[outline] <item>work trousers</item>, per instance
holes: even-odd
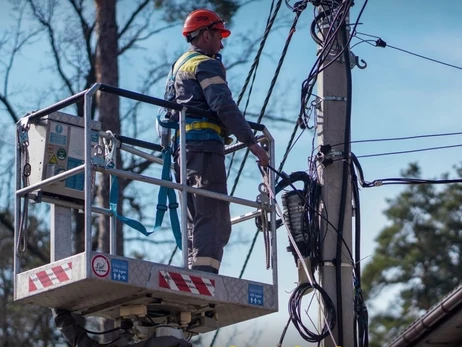
[[[190,268],[213,273],[218,273],[223,255],[223,249],[229,240],[231,232],[231,224],[229,206],[229,202],[207,197],[201,195],[188,193],[187,197],[188,215],[188,241],[189,263]],[[207,190],[220,193],[227,194],[226,173],[225,166],[224,155],[210,152],[201,152],[187,151],[186,155],[187,181],[188,185],[195,188]],[[179,156],[176,156],[175,165],[176,178],[179,183],[180,180]]]

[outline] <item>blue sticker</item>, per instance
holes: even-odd
[[[67,136],[58,134],[59,133],[50,132],[50,137],[49,142],[52,144],[60,145],[62,146],[66,146],[67,142]]]
[[[128,282],[129,274],[129,272],[128,261],[116,259],[111,259],[111,279],[117,281],[124,282]]]
[[[79,174],[77,174],[70,177],[65,180],[65,187],[68,188],[83,191],[84,189],[85,177],[83,173]],[[80,159],[69,157],[68,156],[67,166],[67,170],[69,170],[76,167],[81,165],[84,164],[84,161]]]
[[[263,286],[249,283],[248,288],[248,303],[252,305],[264,306],[264,301]]]
[[[95,142],[98,143],[99,139],[99,132],[93,131],[91,133],[91,142]]]

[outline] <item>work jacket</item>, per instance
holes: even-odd
[[[209,133],[210,136],[203,138],[191,136],[200,133],[200,129],[191,126],[191,131],[187,131],[187,150],[220,153],[224,154],[224,143],[230,134],[234,135],[239,141],[247,145],[251,145],[256,143],[255,137],[252,130],[234,101],[230,90],[227,84],[225,68],[220,60],[210,57],[198,48],[192,47],[181,56],[173,66],[170,76],[174,75],[175,102],[186,106],[204,110],[207,115],[203,117],[186,113],[187,123],[191,124],[195,122],[208,122],[218,125],[220,129],[207,129],[201,133]],[[215,130],[221,131],[220,135],[223,139],[222,141],[214,135]]]

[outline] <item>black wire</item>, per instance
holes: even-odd
[[[369,347],[368,326],[368,313],[367,308],[364,301],[361,288],[355,284],[354,306],[355,318],[356,324],[354,325],[355,333],[355,346],[359,339],[359,347]]]
[[[462,135],[462,132],[453,132],[449,133],[442,133],[432,134],[418,135],[401,137],[387,138],[370,139],[360,140],[351,141],[350,144],[357,143],[378,142],[394,141],[405,140],[421,138],[438,137],[443,136],[447,136]],[[338,143],[331,146],[333,147],[345,144],[343,143]]]
[[[172,265],[171,264],[176,253],[178,249],[178,245],[177,247],[176,245],[172,253],[168,262],[168,265]]]
[[[389,152],[372,154],[362,155],[358,155],[357,158],[366,158],[383,156],[390,155],[405,154],[419,152],[435,150],[444,149],[454,148],[458,147],[462,147],[462,144],[458,144],[456,145],[449,145],[445,146],[431,147],[419,149],[409,150],[403,151]],[[334,161],[342,160],[344,159],[334,159]]]
[[[292,322],[302,338],[309,342],[316,343],[314,342],[319,342],[326,338],[334,328],[336,324],[336,318],[335,307],[333,302],[327,293],[322,287],[315,283],[312,285],[309,283],[302,283],[294,290],[289,300],[289,305],[290,318]],[[323,307],[324,311],[325,321],[324,325],[320,333],[313,333],[304,325],[301,316],[301,304],[303,296],[311,289],[317,290],[320,294],[324,303]]]
[[[297,23],[300,16],[303,10],[303,8],[297,11],[291,27],[282,52],[275,72],[272,80],[270,84],[270,87],[266,96],[259,116],[256,123],[260,123],[263,117],[276,83],[278,78],[290,44],[294,33],[295,33]],[[244,169],[246,161],[248,157],[249,153],[249,149],[247,148],[232,187],[230,195],[233,195],[236,189],[241,175]]]
[[[319,212],[317,208],[313,206],[311,206],[312,204],[307,203],[306,198],[298,192],[297,194],[302,198],[302,202],[308,206],[313,212],[323,220],[325,221],[327,225],[331,227],[336,234],[338,234],[338,231],[336,226],[330,222],[328,217],[327,215],[327,211],[328,210],[324,209],[326,216],[322,214],[324,213]],[[280,177],[285,180],[287,179],[287,175],[284,172],[276,170],[276,169],[269,165],[268,164],[268,169],[272,171]],[[345,240],[342,237],[342,240],[341,240],[345,247],[353,265],[353,261],[354,263],[353,256],[351,250]],[[288,184],[294,191],[298,191],[298,189],[289,181],[288,180]],[[320,203],[321,201],[325,205],[321,198]],[[321,243],[323,242],[322,240]]]
[[[420,58],[440,64],[460,70],[462,70],[462,67],[451,64],[435,59],[419,54],[400,48],[390,45],[384,42],[380,37],[363,33],[357,32],[355,33],[357,34],[372,37],[378,38],[380,41],[381,45],[377,44],[378,47],[384,47],[382,48],[388,47]]]
[[[281,334],[279,341],[277,345],[277,347],[281,347],[286,334],[286,333],[291,321],[291,317],[290,316],[284,328],[282,333]]]
[[[348,48],[344,47],[343,52],[346,77],[346,85],[347,89],[346,100],[347,98],[346,109],[344,135],[344,139],[345,143],[344,148],[344,159],[342,169],[342,183],[338,222],[337,233],[338,240],[343,239],[343,233],[345,220],[347,197],[347,193],[349,174],[349,159],[347,155],[350,151],[349,145],[351,133],[352,83],[350,63],[350,56]],[[343,312],[342,281],[342,269],[341,265],[342,261],[342,243],[337,240],[336,259],[337,303],[338,337],[337,343],[341,346],[343,346]],[[343,26],[341,31],[342,41],[346,45],[348,40],[346,26]]]
[[[352,152],[351,157],[354,164],[359,173],[359,181],[362,187],[367,188],[376,187],[384,185],[409,184],[447,184],[462,183],[462,179],[447,179],[433,180],[413,178],[391,178],[377,179],[370,182],[365,180],[363,171],[358,159]]]
[[[354,209],[355,231],[355,256],[354,260],[355,268],[355,272],[359,288],[361,285],[361,268],[360,263],[361,257],[360,253],[361,227],[361,218],[360,199],[358,183],[358,179],[355,170],[354,164],[352,161],[350,164],[350,170],[352,186],[352,197],[354,204]]]
[[[252,93],[257,71],[262,53],[265,46],[266,42],[279,11],[283,0],[279,0],[276,4],[276,6],[274,9],[274,0],[273,0],[271,5],[270,10],[267,21],[267,25],[261,42],[253,63],[250,69],[240,93],[237,100],[236,104],[239,106],[242,99],[244,95],[251,78],[252,80],[247,98],[246,103],[243,113],[244,117],[245,115],[250,101],[250,97]],[[227,174],[227,178],[229,178],[236,154],[236,152],[234,152],[231,157],[228,167]],[[243,160],[247,158],[248,154],[248,149],[245,153]],[[233,188],[230,195],[234,195],[234,190]]]
[[[362,297],[361,282],[361,257],[360,253],[361,227],[361,216],[360,199],[358,182],[358,178],[356,174],[355,167],[357,159],[350,162],[350,168],[352,183],[352,197],[354,204],[355,236],[354,234],[355,244],[355,255],[354,270],[355,276],[354,285],[355,289],[354,304],[355,319],[354,330],[354,347],[369,347],[368,338],[368,317],[367,308]]]

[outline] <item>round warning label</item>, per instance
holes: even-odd
[[[106,277],[109,273],[110,269],[110,265],[108,260],[105,256],[101,255],[97,255],[93,257],[92,262],[92,270],[95,275],[102,278]]]
[[[62,148],[58,149],[57,153],[57,157],[59,160],[63,160],[66,159],[67,155],[66,150]]]

